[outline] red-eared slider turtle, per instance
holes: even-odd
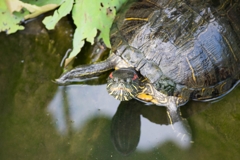
[[[143,101],[150,101],[158,105],[167,107],[173,121],[177,121],[178,117],[173,115],[177,112],[177,107],[185,104],[189,99],[205,101],[217,99],[225,95],[235,87],[239,83],[240,67],[240,5],[238,0],[216,0],[212,1],[190,0],[143,0],[123,6],[113,24],[111,30],[111,40],[112,50],[110,56],[106,60],[99,63],[88,65],[81,65],[62,75],[56,82],[60,84],[65,84],[72,81],[81,81],[110,70],[115,69],[109,76],[107,84],[107,89],[110,95],[121,101],[126,101],[133,98],[137,98]]]

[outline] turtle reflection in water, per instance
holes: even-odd
[[[166,106],[170,120],[172,123],[182,120],[178,112],[178,107],[183,105],[190,100],[203,101],[211,101],[222,97],[228,93],[239,83],[240,65],[240,5],[238,1],[230,0],[223,1],[221,0],[207,2],[198,0],[194,1],[180,0],[176,1],[166,0],[143,0],[127,4],[122,7],[116,17],[111,29],[111,36],[110,38],[112,49],[110,56],[104,61],[89,65],[81,65],[68,72],[63,74],[56,82],[60,84],[66,84],[73,81],[81,81],[98,75],[109,70],[116,69],[109,76],[107,84],[107,89],[110,95],[121,101],[127,101],[133,98],[139,99],[144,102],[151,102],[160,106]]]

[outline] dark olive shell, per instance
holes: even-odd
[[[111,35],[112,53],[122,57],[130,65],[145,75],[151,82],[155,82],[161,77],[165,77],[181,87],[173,93],[176,96],[192,96],[193,99],[204,99],[218,96],[226,92],[239,80],[240,68],[240,5],[238,1],[230,0],[216,0],[212,1],[188,0],[144,0],[137,2],[125,5],[120,11],[111,29]],[[131,47],[131,51],[126,51],[126,47]]]

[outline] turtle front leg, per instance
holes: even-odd
[[[107,71],[113,69],[120,60],[121,59],[117,56],[113,54],[111,56],[104,61],[93,64],[87,65],[82,65],[78,66],[71,70],[63,74],[57,79],[54,81],[58,84],[63,84],[61,85],[67,84],[71,82],[77,82],[87,80],[91,78],[93,78],[101,74],[102,73]]]
[[[148,101],[153,103],[159,106],[165,106],[167,109],[168,120],[173,130],[180,139],[185,142],[191,142],[191,130],[187,120],[181,117],[181,114],[179,110],[179,107],[187,103],[187,100],[184,100],[177,97],[171,96],[167,96],[167,95],[160,92],[151,84],[150,83],[146,83],[144,88],[141,90],[143,91],[138,94],[137,98],[144,101]]]
[[[168,119],[171,126],[173,130],[180,139],[185,142],[192,142],[192,138],[191,129],[187,120],[181,117],[181,112],[180,114],[178,103],[178,99],[177,97],[169,96],[168,99],[167,109]]]
[[[153,84],[156,89],[157,90],[163,93],[164,94],[169,95],[167,96],[172,96],[174,92],[176,87],[175,88],[176,84],[171,80],[166,78],[162,78]]]

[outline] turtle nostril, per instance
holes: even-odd
[[[120,87],[122,88],[126,86],[122,83],[120,83],[119,86]]]
[[[131,79],[129,78],[125,81],[129,83],[131,82]]]

